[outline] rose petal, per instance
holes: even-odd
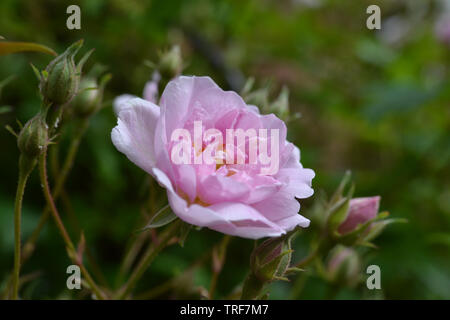
[[[117,126],[112,130],[111,135],[112,142],[118,150],[126,155],[128,159],[150,174],[152,168],[155,164],[154,137],[155,127],[160,115],[159,107],[152,103],[139,98],[135,98],[122,105],[119,113]]]

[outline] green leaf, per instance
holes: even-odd
[[[389,219],[373,222],[371,225],[370,231],[369,231],[368,235],[364,237],[364,242],[369,242],[378,236],[384,229],[387,225],[394,223],[407,223],[407,219],[397,218],[391,218],[393,219]]]
[[[2,55],[6,55],[19,52],[31,51],[36,52],[40,52],[48,54],[55,56],[57,55],[55,51],[48,47],[36,43],[24,42],[16,42],[4,41],[0,41],[0,56]]]
[[[348,215],[350,198],[343,198],[338,201],[330,210],[330,212],[328,220],[328,227],[331,232],[333,232],[337,230],[340,225],[344,222]]]
[[[177,219],[177,216],[170,210],[170,206],[166,205],[153,216],[149,223],[145,226],[143,230],[162,227]]]
[[[0,106],[0,115],[8,113],[12,111],[13,109],[12,107],[7,105],[2,105],[4,106]]]
[[[184,244],[187,237],[189,233],[192,228],[192,225],[189,224],[184,222],[180,225],[178,232],[178,244],[182,247],[184,247]]]
[[[349,170],[347,170],[344,175],[344,176],[335,192],[330,200],[330,203],[334,204],[335,203],[341,199],[343,195],[343,192],[346,186],[350,180],[351,178],[351,171]]]
[[[41,82],[41,77],[42,77],[40,72],[31,62],[30,64],[32,69],[35,75],[39,82],[40,80]]]
[[[437,245],[444,245],[450,248],[450,234],[444,233],[433,233],[427,237],[426,241],[428,244]]]
[[[5,79],[1,81],[0,82],[0,96],[1,98],[3,88],[8,84],[17,76],[14,75],[12,75],[10,76]]]

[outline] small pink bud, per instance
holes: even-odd
[[[143,97],[144,99],[153,103],[158,103],[158,93],[159,95],[158,86],[161,77],[159,73],[155,71],[152,76],[152,79],[146,83],[145,88],[144,86]]]
[[[435,27],[435,35],[439,41],[447,45],[450,45],[450,16],[448,15],[444,15],[436,22]]]
[[[326,268],[327,274],[329,280],[335,283],[339,283],[347,285],[352,286],[357,283],[359,279],[360,269],[360,260],[355,250],[346,247],[338,246],[333,251],[329,260]]]
[[[378,213],[379,208],[380,196],[373,196],[375,197],[355,198],[349,201],[349,209],[347,217],[344,222],[340,225],[338,229],[339,233],[344,234],[348,233],[354,230],[358,225],[363,224],[368,221],[376,217]]]

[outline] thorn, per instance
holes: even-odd
[[[17,118],[16,120],[17,125],[18,124],[20,129],[22,130],[23,129],[23,125]]]
[[[61,134],[59,133],[57,133],[51,137],[50,138],[48,143],[51,144],[55,144],[57,143],[53,141],[56,140]]]
[[[42,77],[38,69],[31,63],[30,64],[30,65],[34,73],[38,80],[39,81],[41,81]]]
[[[286,272],[289,273],[299,272],[303,272],[306,270],[299,268],[295,267],[291,267],[287,269]]]
[[[92,49],[88,51],[80,60],[77,66],[77,70],[81,75],[81,71],[83,66],[89,57],[94,51],[96,49]]]
[[[15,132],[14,131],[11,126],[7,125],[6,124],[5,129],[9,132],[14,136],[17,138],[18,138],[18,134]]]
[[[274,276],[273,279],[281,281],[285,281],[288,282],[291,281],[287,278],[286,277]]]

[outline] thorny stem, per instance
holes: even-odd
[[[85,252],[87,260],[91,268],[93,276],[97,279],[100,284],[106,287],[108,286],[107,280],[101,270],[100,267],[95,259],[90,247],[85,247]],[[77,233],[80,234],[82,231],[81,227],[80,227],[78,219],[71,206],[69,197],[63,188],[61,195],[64,207],[66,212],[68,216],[72,221],[71,225],[75,228]]]
[[[246,300],[257,299],[260,295],[264,287],[264,282],[260,281],[256,276],[251,273],[247,276],[247,277],[244,283],[242,291],[241,300]]]
[[[195,269],[202,265],[209,257],[213,251],[209,251],[204,254],[196,261],[192,264],[180,274],[173,278],[145,292],[141,293],[134,297],[137,300],[148,300],[157,298],[171,289],[182,283],[186,281],[192,280],[193,272],[194,274]]]
[[[230,240],[230,236],[225,235],[223,239],[218,246],[214,247],[212,253],[213,267],[213,271],[209,291],[209,298],[211,301],[214,297],[214,295],[217,285],[218,279],[223,267],[225,261],[227,248]]]
[[[68,233],[61,219],[53,199],[48,182],[46,164],[47,151],[46,147],[39,158],[39,168],[40,178],[44,193],[45,198],[49,207],[50,207],[50,211],[65,243],[68,251],[69,256],[73,261],[73,262],[79,266],[85,277],[87,282],[98,299],[103,300],[105,297],[92,278],[83,264],[80,258],[77,258],[77,253],[75,247],[72,242]]]
[[[127,298],[127,297],[133,289],[138,281],[142,276],[154,259],[166,246],[175,234],[181,221],[177,220],[169,225],[167,229],[162,232],[158,239],[158,243],[154,245],[150,245],[149,247],[132,273],[130,277],[116,298],[121,299]]]
[[[117,279],[117,283],[122,283],[122,281],[125,276],[129,271],[142,248],[149,237],[149,233],[141,233],[130,243],[129,248],[126,252],[121,264],[118,275]],[[149,194],[147,203],[148,211],[151,215],[146,214],[146,207],[142,210],[144,218],[148,221],[155,213],[155,191],[153,179],[150,175],[147,180],[149,184]]]
[[[18,184],[16,193],[14,215],[14,232],[15,236],[14,265],[12,284],[13,288],[12,299],[17,300],[18,298],[19,277],[20,273],[21,251],[21,218],[23,197],[27,181],[30,174],[35,165],[36,161],[27,158],[22,154],[19,159],[19,173]]]
[[[53,198],[55,202],[60,195],[67,178],[73,166],[74,161],[80,144],[83,136],[87,128],[89,123],[88,119],[84,119],[81,123],[80,127],[78,127],[75,133],[75,136],[70,145],[68,153],[65,160],[62,168],[56,180],[55,187],[53,193]],[[44,209],[37,226],[34,230],[32,234],[24,246],[24,250],[22,258],[22,264],[31,256],[34,250],[36,241],[37,241],[41,232],[47,221],[50,214],[50,208],[48,204]]]

